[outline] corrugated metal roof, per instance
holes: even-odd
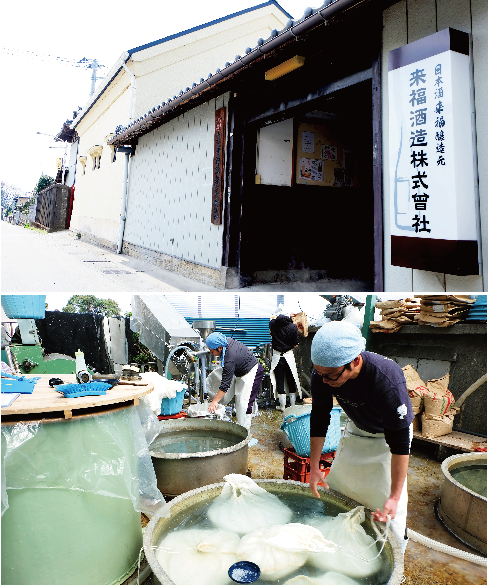
[[[239,340],[248,347],[255,347],[262,344],[271,343],[271,338],[269,330],[269,318],[213,318],[209,316],[205,318],[215,320],[216,324],[215,331],[220,332],[229,337]],[[187,322],[191,324],[197,319],[186,317]]]

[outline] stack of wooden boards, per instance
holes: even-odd
[[[381,321],[372,321],[369,328],[374,332],[387,332],[392,333],[398,331],[403,325],[415,323],[415,317],[419,314],[420,308],[420,303],[418,299],[414,298],[408,298],[399,300],[380,301],[376,302],[375,307],[380,310]]]
[[[467,317],[470,308],[477,300],[464,295],[423,295],[419,297],[420,299],[420,312],[415,318],[418,324],[439,327],[447,327],[459,322]]]
[[[397,332],[404,324],[412,324],[427,325],[437,327],[449,327],[466,318],[470,308],[476,301],[468,295],[420,295],[409,298],[397,300],[378,301],[374,306],[380,310],[381,321],[372,321],[369,328],[374,332],[385,332],[390,333]]]

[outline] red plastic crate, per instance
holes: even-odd
[[[158,415],[158,419],[161,421],[162,420],[168,420],[180,418],[185,418],[187,417],[187,413],[183,411],[180,412],[172,415]]]
[[[309,483],[310,473],[310,458],[298,456],[293,448],[284,448],[284,468],[283,479],[288,479],[305,483]],[[329,473],[332,462],[335,456],[336,452],[324,453],[321,456],[320,467],[325,473],[325,477]]]

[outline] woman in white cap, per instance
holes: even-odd
[[[215,396],[207,409],[212,413],[216,411],[218,404],[230,387],[234,376],[236,377],[235,390],[235,398],[237,422],[249,430],[251,425],[251,421],[254,403],[259,391],[260,386],[265,373],[264,369],[250,349],[238,340],[226,337],[223,333],[214,332],[209,335],[205,342],[211,354],[220,357],[223,370],[221,383]]]
[[[314,369],[311,380],[312,403],[311,422],[311,458],[310,489],[318,498],[317,483],[321,483],[357,501],[373,510],[373,520],[385,522],[391,517],[391,526],[404,552],[408,539],[406,531],[407,497],[407,475],[412,429],[413,413],[402,369],[393,361],[381,355],[364,351],[365,341],[356,325],[343,321],[333,321],[322,326],[312,340],[311,357]],[[350,420],[340,441],[334,462],[325,482],[323,473],[319,468],[319,461],[330,420],[330,414],[334,396]]]

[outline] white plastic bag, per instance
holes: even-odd
[[[188,407],[187,412],[188,417],[203,417],[208,416],[211,414],[208,409],[208,402],[202,403],[194,404]],[[226,415],[225,406],[219,404],[214,414],[221,419]]]
[[[236,474],[224,475],[225,484],[220,495],[213,501],[208,510],[208,517],[216,527],[243,535],[264,527],[268,527],[277,524],[286,524],[292,519],[293,511],[275,495],[269,493],[258,485],[250,478],[244,475]]]
[[[155,555],[161,566],[176,585],[196,584],[201,585],[229,585],[233,582],[228,575],[228,569],[238,560],[235,554],[240,540],[239,536],[235,533],[216,529],[189,529],[171,532],[161,541],[155,551]]]
[[[339,514],[335,517],[326,517],[318,521],[312,520],[311,524],[317,528],[325,538],[342,547],[334,554],[313,554],[309,556],[309,560],[312,565],[324,571],[336,572],[354,578],[361,578],[366,577],[376,572],[380,569],[382,562],[381,558],[377,557],[378,553],[375,539],[367,534],[361,524],[365,519],[364,506],[359,506],[348,512]]]
[[[184,382],[174,380],[170,380],[162,376],[156,372],[145,372],[140,374],[141,378],[153,384],[154,388],[152,392],[145,397],[145,398],[153,412],[159,415],[161,412],[161,403],[163,398],[167,398],[171,399],[176,397],[177,392],[181,392],[185,390],[187,386]]]
[[[255,531],[242,537],[237,550],[237,557],[241,560],[246,560],[256,563],[261,571],[261,575],[264,580],[274,581],[286,576],[306,563],[309,554],[330,554],[337,550],[336,545],[326,540],[318,530],[308,525],[297,523],[290,523],[285,525],[273,526]]]
[[[284,585],[360,585],[358,581],[353,580],[346,576],[335,572],[329,572],[320,577],[310,577],[302,575],[297,576],[286,582]]]

